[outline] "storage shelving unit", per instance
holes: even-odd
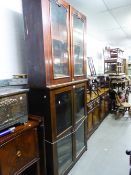
[[[107,58],[105,55],[104,59],[105,57],[104,62],[104,73],[107,74],[118,74],[118,75],[122,73],[124,73],[123,60],[123,51],[118,48],[114,49],[110,49],[110,50],[108,49],[109,54]]]
[[[86,108],[86,78],[87,74],[86,72],[85,41],[86,21],[86,17],[63,0],[23,0],[23,12],[25,28],[26,52],[26,57],[28,68],[28,75],[30,91],[28,96],[29,104],[29,114],[38,115],[44,117],[45,135],[46,165],[47,171],[47,175],[66,175],[80,157],[87,149],[86,134],[86,121],[87,117]]]
[[[109,52],[108,53],[108,58],[105,54],[104,56],[105,60],[104,58],[104,73],[109,75],[110,83],[110,88],[114,88],[118,87],[118,90],[121,86],[122,89],[125,88],[125,84],[127,83],[126,74],[125,76],[126,70],[125,72],[126,63],[125,59],[123,57],[123,53],[124,51],[118,48],[116,48],[112,49],[108,48],[105,53]]]

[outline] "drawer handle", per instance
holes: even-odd
[[[21,157],[21,151],[19,149],[16,154],[18,156],[16,157]]]

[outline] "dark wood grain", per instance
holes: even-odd
[[[19,174],[23,172],[28,168],[34,164],[37,164],[37,169],[36,171],[38,175],[39,175],[39,154],[38,147],[37,128],[39,123],[31,121],[31,122],[26,123],[25,125],[17,126],[14,132],[8,135],[4,136],[0,138],[0,169],[1,175],[9,175]]]

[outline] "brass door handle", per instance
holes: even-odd
[[[19,149],[16,154],[18,156],[16,157],[21,157],[21,151]]]

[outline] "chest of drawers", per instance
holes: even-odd
[[[34,121],[30,121],[23,125],[17,126],[14,132],[10,134],[0,138],[0,175],[11,175],[26,174],[25,171],[29,174],[33,175],[31,172],[31,167],[35,166],[35,173],[33,169],[33,171],[34,175],[39,175],[39,152],[38,147],[37,132],[38,122]],[[28,171],[29,168],[30,174]]]

